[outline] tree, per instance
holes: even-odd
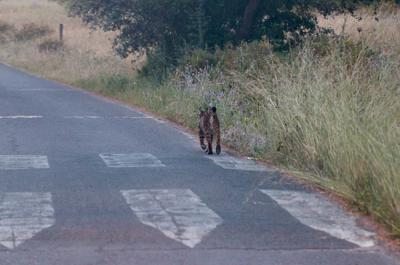
[[[238,36],[237,34],[238,39],[247,39],[250,33],[250,31],[254,18],[256,12],[261,2],[261,0],[249,0],[244,12],[243,18],[243,22],[239,30]]]
[[[152,51],[163,51],[172,57],[179,57],[180,49],[187,47],[212,48],[216,46],[222,47],[229,42],[235,44],[245,41],[260,39],[265,36],[275,45],[279,47],[297,42],[303,35],[316,30],[316,22],[315,11],[319,11],[325,15],[334,12],[353,11],[358,3],[372,3],[378,0],[227,0],[59,0],[66,2],[72,14],[82,17],[85,22],[95,27],[99,27],[107,31],[116,30],[121,32],[115,40],[115,47],[120,55],[125,56],[133,52],[144,49]]]

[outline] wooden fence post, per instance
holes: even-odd
[[[60,41],[63,41],[63,39],[64,35],[63,37],[64,31],[64,25],[62,24],[60,24],[59,29],[59,35]]]

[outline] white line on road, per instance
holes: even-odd
[[[70,119],[110,119],[131,120],[153,120],[159,123],[164,123],[164,121],[152,117],[144,116],[109,116],[111,117],[92,115],[74,115],[72,116],[64,116],[61,118]],[[8,116],[0,116],[0,119],[42,119],[45,117],[38,115],[12,115]]]
[[[130,120],[139,119],[137,120],[144,119],[154,119],[150,117],[145,117],[139,116],[141,117],[133,116],[110,116],[110,117],[91,115],[84,115],[78,116],[80,115],[77,115],[73,116],[64,116],[64,118],[69,119],[132,119]]]
[[[247,159],[243,159],[230,156],[225,154],[220,154],[222,155],[217,155],[207,156],[207,158],[211,159],[214,163],[220,166],[225,169],[237,170],[250,171],[273,171],[261,165],[258,165],[255,161]]]
[[[144,116],[137,117],[135,116],[114,116],[111,118],[118,119],[153,119],[152,117]]]
[[[118,154],[104,154],[104,153],[99,155],[108,167],[114,168],[118,168],[141,167],[166,167],[161,161],[151,154],[145,153]]]
[[[52,206],[52,198],[50,193],[40,193],[18,192],[13,193],[0,193],[0,244],[10,249],[14,249],[25,241],[30,239],[44,229],[51,227],[55,223],[54,216],[54,210]]]
[[[143,224],[150,226],[159,230],[166,236],[175,240],[191,248],[195,247],[208,234],[223,222],[221,218],[205,204],[201,201],[199,197],[190,190],[186,189],[176,189],[174,190],[126,190],[121,192],[132,210]]]
[[[5,170],[9,170],[30,169],[45,169],[49,168],[49,166],[47,156],[27,155],[0,155],[0,169]]]
[[[55,92],[59,92],[72,91],[72,89],[67,89],[49,88],[18,88],[18,87],[14,89],[9,88],[7,89],[8,91],[19,92],[32,92],[43,91],[47,92],[48,91]]]
[[[262,190],[260,191],[269,196],[296,218],[302,223],[314,229],[323,231],[337,238],[346,240],[361,247],[370,247],[374,246],[374,242],[372,238],[375,234],[365,230],[357,226],[356,221],[354,217],[346,213],[340,208],[319,194],[312,194],[304,192],[281,190]]]
[[[70,119],[102,119],[102,117],[93,115],[85,115],[83,116],[66,116],[63,118]]]
[[[26,115],[17,115],[13,116],[0,116],[0,119],[39,119],[43,118],[43,116],[39,116],[31,115],[32,116]]]

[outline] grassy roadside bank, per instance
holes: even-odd
[[[303,47],[284,56],[277,55],[266,42],[245,44],[237,49],[228,49],[211,54],[199,50],[187,57],[176,73],[163,83],[135,76],[130,62],[121,60],[114,56],[108,38],[113,35],[104,35],[99,32],[91,33],[78,20],[66,17],[64,10],[57,4],[43,0],[23,0],[19,1],[1,0],[0,23],[0,61],[8,63],[46,77],[79,86],[141,107],[192,128],[196,128],[198,107],[210,101],[216,104],[222,122],[223,142],[244,154],[270,161],[343,196],[364,212],[370,213],[387,226],[395,236],[400,236],[400,129],[400,36],[392,29],[400,26],[399,12],[383,17],[379,23],[372,24],[357,35],[344,41],[323,38],[311,40]],[[70,32],[62,46],[40,50],[39,46],[57,35],[53,27],[63,22]],[[22,32],[26,23],[35,23],[37,35],[23,40],[16,40],[12,37]],[[16,13],[24,15],[24,23],[18,22],[14,17]],[[51,21],[43,20],[51,16]]]
[[[83,25],[79,19],[69,17],[64,8],[55,2],[44,0],[0,0],[0,61],[19,67],[48,78],[64,82],[69,82],[80,78],[87,79],[96,78],[100,73],[132,75],[134,71],[129,60],[123,60],[116,56],[112,49],[112,39],[115,34],[94,31]],[[59,24],[65,24],[64,42],[59,42],[58,32]]]
[[[373,54],[368,48],[353,44],[346,46],[345,51],[339,42],[326,47],[329,52],[321,57],[315,56],[315,49],[311,44],[296,52],[288,59],[281,59],[270,50],[267,44],[243,45],[239,50],[223,51],[224,66],[217,66],[196,71],[186,68],[179,72],[167,82],[158,85],[148,80],[131,79],[124,77],[103,77],[99,79],[79,81],[76,85],[131,103],[195,129],[198,109],[204,102],[214,101],[219,108],[223,130],[223,142],[244,154],[259,158],[296,172],[297,175],[314,182],[345,197],[361,210],[372,214],[389,227],[395,235],[399,235],[400,205],[400,179],[398,173],[400,169],[400,147],[398,141],[400,134],[400,96],[399,92],[400,60],[396,57]]]

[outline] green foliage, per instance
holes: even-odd
[[[144,49],[149,50],[162,50],[163,55],[167,55],[166,64],[174,64],[181,55],[178,51],[186,47],[208,48],[223,47],[228,43],[236,45],[244,41],[258,40],[266,36],[271,43],[277,47],[283,48],[299,42],[301,37],[316,30],[316,24],[315,11],[318,10],[324,14],[335,12],[353,11],[358,3],[371,3],[377,1],[369,0],[360,0],[348,1],[330,0],[326,1],[316,0],[269,1],[255,0],[163,0],[123,0],[119,1],[99,0],[67,0],[68,6],[72,14],[81,16],[85,22],[105,30],[119,30],[120,34],[115,41],[115,47],[121,56],[126,56],[132,52]]]
[[[52,33],[53,31],[46,25],[37,25],[33,23],[28,23],[30,24],[24,24],[22,28],[15,34],[15,39],[18,41],[27,41],[43,37]]]
[[[169,74],[173,71],[173,69],[177,62],[178,57],[173,56],[163,49],[153,50],[148,52],[147,57],[147,62],[142,69],[139,70],[139,74],[148,78],[150,78],[159,83],[167,78]]]
[[[106,88],[106,90],[111,90],[115,92],[119,92],[127,90],[130,87],[131,83],[130,79],[128,77],[121,75],[114,75],[112,76],[102,76],[101,79],[102,86]]]
[[[320,35],[307,40],[300,46],[283,55],[275,53],[268,41],[244,43],[236,47],[230,46],[214,51],[196,50],[184,56],[176,72],[163,82],[155,82],[151,79],[141,77],[126,81],[120,77],[102,77],[93,82],[82,82],[82,85],[146,109],[196,130],[198,109],[205,103],[213,102],[217,104],[223,135],[223,143],[246,155],[264,159],[295,171],[297,176],[302,176],[342,195],[362,211],[369,213],[388,226],[395,235],[400,236],[400,180],[397,175],[400,170],[400,153],[398,141],[400,137],[400,106],[399,89],[400,61],[398,57],[372,52],[365,43],[342,39],[327,35]]]
[[[188,66],[193,71],[200,71],[207,68],[217,68],[225,72],[233,70],[237,71],[244,72],[252,68],[261,68],[265,65],[264,58],[272,54],[273,52],[273,48],[271,44],[265,40],[255,42],[243,43],[239,46],[226,45],[223,49],[218,48],[213,51],[201,49],[195,49],[183,56],[178,67],[178,71],[182,71]]]
[[[132,88],[133,79],[127,76],[121,75],[114,75],[102,74],[97,77],[99,78],[91,79],[81,79],[74,82],[74,85],[94,91],[101,93],[108,96],[112,96],[117,94],[124,93]]]
[[[203,69],[210,66],[216,66],[221,58],[217,55],[221,53],[211,52],[210,51],[203,49],[194,49],[189,53],[181,59],[179,64],[182,68],[182,66],[186,67],[188,66],[195,70],[198,70]]]

